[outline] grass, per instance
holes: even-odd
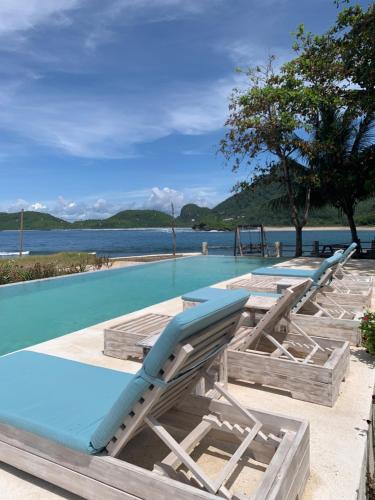
[[[103,266],[110,267],[110,262],[108,258],[102,257],[87,253],[58,253],[54,254],[41,256],[24,256],[11,259],[0,259],[0,285],[5,284],[26,281],[70,274],[82,273],[94,269],[101,269]]]

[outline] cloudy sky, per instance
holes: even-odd
[[[301,21],[312,31],[321,32],[331,25],[338,11],[330,0],[0,0],[0,173],[0,210],[14,211],[21,208],[48,211],[68,219],[107,216],[123,208],[154,208],[168,210],[172,199],[178,209],[187,201],[212,206],[227,197],[236,179],[215,153],[223,130],[230,90],[240,83],[234,67],[259,64],[271,54],[276,54],[281,62],[291,55],[292,32]]]

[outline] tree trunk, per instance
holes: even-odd
[[[295,228],[296,236],[295,253],[295,257],[301,257],[303,253],[303,249],[302,244],[303,243],[302,236],[302,231],[303,227],[299,225],[296,225]]]
[[[357,243],[358,245],[358,253],[360,249],[360,242],[357,231],[356,225],[354,219],[354,214],[353,210],[348,210],[345,212],[347,217],[351,233],[352,241]]]
[[[306,222],[306,219],[301,222],[298,215],[298,211],[296,203],[295,194],[293,190],[292,183],[289,166],[287,159],[280,149],[279,156],[282,162],[285,182],[289,201],[291,220],[295,228],[296,232],[296,238],[295,257],[299,257],[302,256],[302,229]],[[310,188],[307,193],[306,201],[305,214],[307,220],[308,211],[310,203]]]

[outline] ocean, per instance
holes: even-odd
[[[24,251],[30,254],[46,254],[65,251],[78,252],[95,252],[99,255],[112,257],[119,256],[161,253],[168,253],[172,251],[172,242],[170,229],[160,228],[152,229],[98,230],[76,230],[24,231]],[[197,232],[190,229],[177,228],[177,252],[201,252],[202,242],[208,242],[209,254],[218,254],[229,255],[233,254],[234,232]],[[351,241],[350,232],[342,230],[309,230],[304,232],[304,241],[306,252],[314,240],[318,240],[322,244],[345,244]],[[0,255],[4,256],[17,254],[19,247],[19,231],[0,231]],[[293,255],[294,231],[286,230],[266,231],[266,237],[269,244],[280,240],[284,245],[285,255]],[[259,234],[255,232],[248,232],[242,234],[242,244],[259,243]],[[362,242],[370,243],[375,237],[375,231],[360,231],[359,234]]]

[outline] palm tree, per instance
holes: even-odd
[[[314,138],[316,142],[316,153],[311,160],[318,178],[322,200],[337,208],[346,215],[352,236],[352,241],[360,243],[354,218],[357,203],[375,194],[375,148],[373,130],[375,123],[375,113],[369,113],[359,119],[353,119],[352,110],[340,111],[333,108],[326,108],[321,111],[314,133]]]

